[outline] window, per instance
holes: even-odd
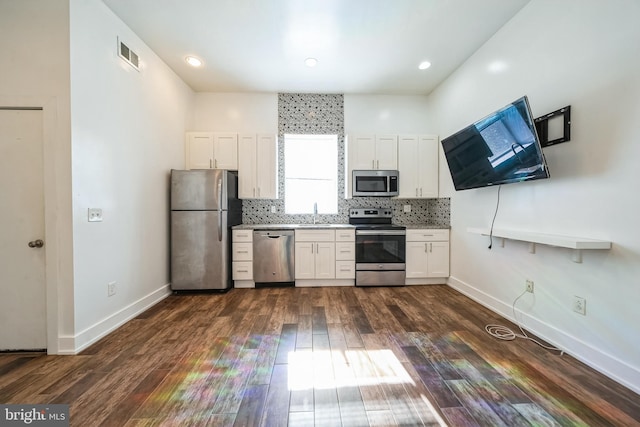
[[[284,139],[285,188],[285,214],[312,214],[316,202],[319,214],[336,214],[338,210],[337,203],[338,148],[337,135],[299,135],[285,134]]]

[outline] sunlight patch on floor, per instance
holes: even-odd
[[[404,384],[415,385],[411,377],[391,350],[353,350],[341,351],[319,350],[302,350],[290,352],[288,356],[288,384],[289,390],[321,389],[386,384]]]

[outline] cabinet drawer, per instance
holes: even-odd
[[[253,230],[232,230],[232,242],[252,242]]]
[[[233,261],[232,264],[232,280],[253,280],[253,265],[251,261]]]
[[[354,242],[355,240],[355,229],[347,229],[345,230],[336,230],[335,233],[335,238],[336,242],[342,242],[340,241],[349,242]]]
[[[233,242],[232,247],[232,261],[250,261],[253,259],[252,255],[253,249],[253,244],[249,242],[249,243],[242,242],[238,243],[239,242]]]
[[[306,242],[310,241],[314,242],[327,241],[335,242],[335,231],[327,229],[322,229],[320,230],[295,230],[295,238],[296,242]]]
[[[355,260],[355,242],[336,242],[336,260]]]
[[[355,261],[336,261],[335,275],[336,279],[355,279]]]
[[[445,229],[407,229],[406,234],[406,241],[449,241],[449,230]]]

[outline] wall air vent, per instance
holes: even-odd
[[[121,41],[118,38],[118,55],[130,65],[137,70],[139,70],[139,57],[137,54]]]

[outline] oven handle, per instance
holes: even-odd
[[[406,230],[357,230],[357,228],[355,234],[358,235],[406,235]]]

